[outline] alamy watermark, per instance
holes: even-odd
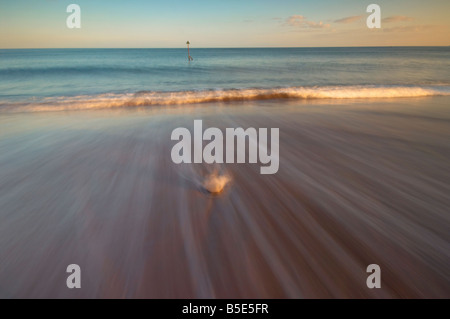
[[[77,29],[81,28],[81,7],[77,4],[71,4],[67,6],[66,12],[71,14],[67,17],[66,22],[67,28],[72,29]],[[371,13],[366,20],[366,24],[369,29],[377,28],[381,28],[381,7],[377,4],[370,4],[366,9],[366,13]]]
[[[67,266],[66,272],[71,274],[67,277],[66,282],[66,284],[69,289],[73,289],[75,288],[80,289],[81,287],[81,269],[79,265],[75,264],[72,264]]]
[[[278,172],[279,166],[279,128],[270,128],[270,153],[268,142],[268,128],[259,128],[258,132],[255,128],[250,127],[245,130],[242,128],[226,128],[225,134],[218,128],[212,127],[207,129],[203,132],[203,120],[194,120],[194,125],[193,129],[194,135],[192,139],[191,132],[186,128],[178,128],[174,129],[171,135],[171,140],[180,141],[174,145],[171,152],[172,161],[176,164],[187,163],[235,163],[235,154],[236,156],[236,163],[246,163],[246,150],[248,147],[248,163],[258,163],[258,161],[265,166],[260,167],[260,174],[274,174]],[[208,141],[210,142],[203,147],[203,141]]]
[[[367,7],[366,11],[367,13],[371,13],[368,17],[366,21],[366,23],[367,27],[371,29],[376,28],[381,28],[381,9],[379,5],[377,4],[371,4]]]
[[[366,284],[369,289],[377,288],[381,288],[381,269],[379,265],[375,264],[372,264],[367,267],[366,272],[370,274],[366,280]]]
[[[79,5],[75,4],[71,4],[67,7],[66,12],[68,13],[72,13],[67,17],[66,22],[66,24],[69,29],[77,29],[81,28],[81,9]]]
[[[81,269],[79,265],[75,264],[72,264],[67,266],[66,272],[71,274],[66,278],[66,284],[69,289],[75,289],[73,288],[81,289]],[[366,272],[370,274],[367,278],[366,282],[366,286],[370,289],[376,288],[381,289],[381,267],[377,264],[372,264],[367,266]]]

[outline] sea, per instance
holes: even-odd
[[[0,111],[17,111],[24,112],[93,109],[160,105],[164,106],[200,103],[226,103],[236,101],[263,100],[377,98],[393,98],[450,95],[450,47],[350,47],[346,48],[191,48],[190,53],[194,60],[188,61],[187,49],[19,49],[0,50]]]

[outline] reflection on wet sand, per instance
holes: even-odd
[[[450,297],[450,214],[449,138],[450,118],[448,97],[374,102],[340,102],[335,105],[306,103],[293,105],[268,101],[264,103],[132,111],[122,113],[94,112],[4,115],[0,118],[0,159],[0,297],[100,297],[198,298],[425,297]],[[170,159],[172,129],[179,127],[191,127],[194,119],[203,119],[205,127],[280,127],[280,168],[276,175],[261,175],[256,164],[224,164],[218,167],[204,164],[176,165]],[[218,170],[232,178],[220,195],[207,194],[200,187],[208,174]],[[82,267],[82,289],[70,291],[66,286],[66,266],[74,263]],[[366,267],[374,263],[381,266],[382,289],[368,289]]]

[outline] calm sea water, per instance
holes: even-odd
[[[414,96],[450,94],[450,47],[396,47],[391,48],[266,48],[244,49],[191,49],[194,61],[188,62],[186,49],[56,49],[34,50],[0,50],[0,109],[15,106],[34,108],[44,106],[55,109],[133,105],[174,104],[236,100],[278,98],[334,98]]]

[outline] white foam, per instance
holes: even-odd
[[[369,99],[392,98],[421,97],[444,95],[450,95],[450,87],[446,86],[427,87],[391,86],[326,86],[322,87],[295,87],[260,89],[234,89],[187,91],[165,92],[144,92],[120,94],[104,94],[88,96],[89,95],[70,97],[44,98],[38,102],[18,103],[0,103],[0,108],[8,110],[33,111],[55,111],[78,110],[129,107],[134,107],[179,105],[203,103],[214,103],[238,101],[244,101],[278,99]]]

